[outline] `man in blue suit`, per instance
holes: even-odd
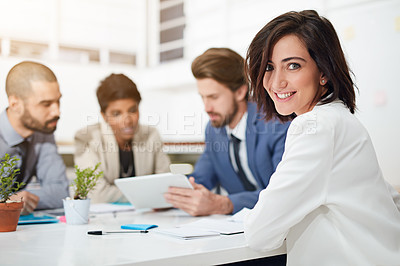
[[[258,199],[258,193],[268,185],[270,177],[274,172],[282,156],[288,123],[283,124],[278,121],[266,122],[258,112],[256,105],[248,101],[248,85],[244,70],[244,60],[238,53],[226,48],[211,48],[195,59],[192,64],[192,72],[197,82],[198,90],[210,119],[206,129],[205,150],[196,164],[194,171],[189,179],[195,190],[171,187],[165,197],[168,202],[194,216],[217,214],[229,214],[238,212],[244,207],[253,208]],[[211,192],[212,189],[221,187],[229,195],[222,195]]]

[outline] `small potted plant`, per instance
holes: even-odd
[[[4,157],[0,159],[0,232],[7,232],[16,231],[17,226],[21,211],[23,207],[23,201],[11,201],[10,197],[17,192],[24,183],[20,182],[14,181],[15,176],[21,171],[16,166],[19,159],[15,157],[11,157],[6,153]]]
[[[84,224],[88,223],[88,217],[90,204],[90,200],[88,197],[89,192],[94,188],[96,184],[98,179],[103,175],[103,172],[97,172],[100,163],[98,163],[93,169],[89,167],[84,169],[80,169],[76,164],[75,167],[75,172],[76,178],[72,181],[71,186],[73,187],[73,191],[74,195],[73,199],[69,198],[63,200],[63,202],[66,219],[67,224]]]

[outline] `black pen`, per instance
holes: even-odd
[[[104,231],[98,230],[100,231],[88,231],[87,234],[94,235],[104,235],[118,233],[148,233],[148,230],[124,230],[108,231]]]

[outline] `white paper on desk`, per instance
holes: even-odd
[[[221,220],[209,218],[202,218],[202,219],[189,223],[182,225],[180,225],[180,228],[185,228],[200,229],[207,230],[212,232],[216,232],[220,234],[230,235],[231,234],[243,233],[244,231],[244,227],[242,222],[235,222],[224,219],[225,220]]]
[[[90,213],[109,213],[125,211],[131,211],[135,210],[134,206],[132,205],[123,205],[108,203],[98,203],[96,204],[90,204]]]
[[[235,214],[226,219],[233,222],[239,222],[243,223],[244,222],[244,218],[247,216],[250,211],[250,209],[249,209],[245,207],[244,208]]]
[[[194,239],[213,236],[217,236],[221,235],[217,232],[215,232],[199,228],[181,227],[177,227],[175,228],[163,229],[159,229],[155,231],[153,232],[155,232],[166,235],[179,238],[188,240],[190,239]]]

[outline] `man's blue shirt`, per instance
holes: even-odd
[[[61,157],[58,153],[53,134],[47,134],[35,132],[26,139],[28,143],[24,173],[22,182],[28,184],[35,175],[40,185],[36,188],[29,189],[29,185],[25,190],[39,196],[40,200],[36,209],[62,208],[62,199],[69,195],[68,188],[68,180],[66,176],[66,167]],[[3,157],[7,152],[11,157],[16,156],[20,159],[18,163],[19,168],[22,163],[19,150],[19,146],[25,139],[17,133],[11,125],[5,109],[0,115],[0,156]]]

